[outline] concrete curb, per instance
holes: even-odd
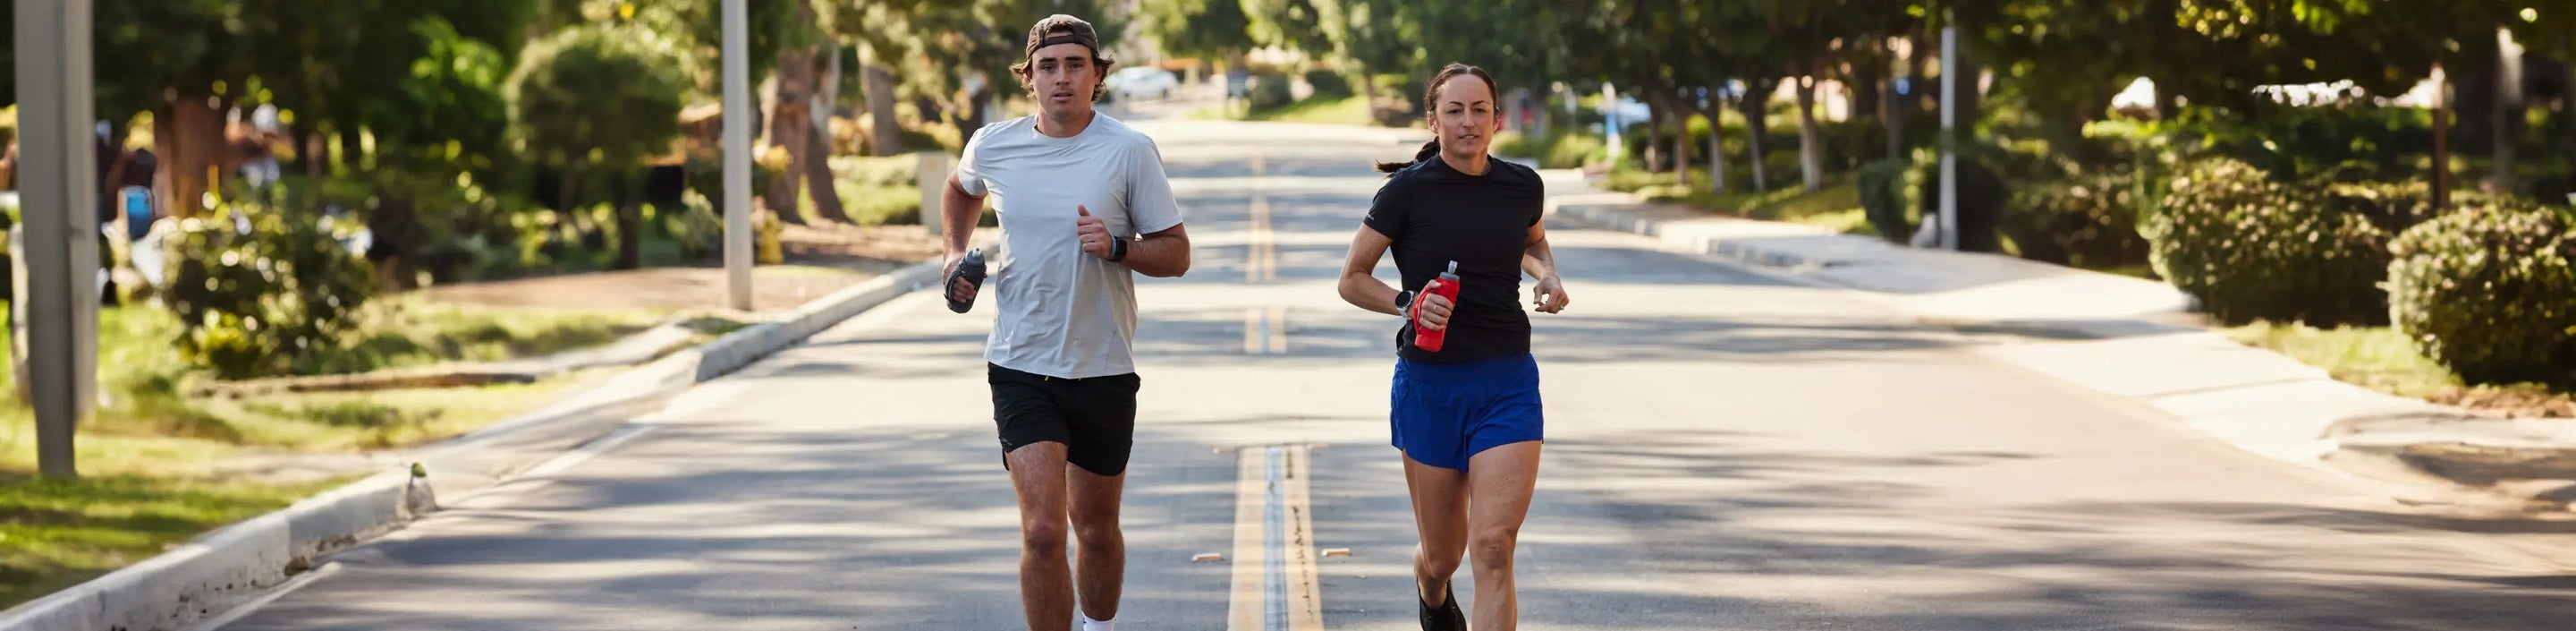
[[[686,387],[728,374],[887,301],[937,283],[943,265],[930,261],[880,276],[804,304],[778,320],[749,327],[617,375],[605,383],[549,407],[414,452],[409,464],[300,501],[285,509],[214,530],[171,551],[0,613],[0,631],[170,631],[229,609],[318,564],[320,557],[397,529],[409,521],[437,509],[438,495],[456,496],[495,484],[555,454],[608,434]]]

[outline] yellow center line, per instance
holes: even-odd
[[[1244,333],[1243,348],[1245,354],[1257,355],[1263,353],[1265,336],[1263,332],[1264,327],[1263,312],[1259,307],[1245,308],[1244,317]]]
[[[1287,445],[1239,449],[1237,512],[1227,631],[1319,631],[1323,630],[1310,505],[1308,447],[1301,445]]]
[[[1269,353],[1283,355],[1288,353],[1288,326],[1285,320],[1287,309],[1283,306],[1274,306],[1270,308],[1268,324],[1269,334]]]
[[[1260,448],[1239,449],[1238,486],[1232,566],[1232,580],[1227,631],[1261,631],[1264,627],[1264,569],[1266,565],[1263,516],[1266,505],[1268,450]]]
[[[1268,200],[1257,193],[1250,207],[1250,226],[1245,277],[1245,283],[1256,283],[1275,280],[1275,250],[1270,226]]]

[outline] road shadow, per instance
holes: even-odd
[[[230,629],[667,629],[748,628],[915,629],[1017,628],[1021,619],[1017,566],[1022,537],[1001,449],[990,431],[926,430],[909,435],[884,431],[769,431],[746,419],[707,416],[669,424],[614,454],[618,467],[592,466],[549,476],[542,486],[502,505],[456,509],[415,527],[419,538],[374,543],[338,556],[339,573],[270,606]],[[1146,431],[1131,469],[1127,514],[1130,578],[1121,607],[1140,619],[1222,621],[1228,566],[1187,563],[1189,553],[1231,540],[1234,456]]]
[[[1658,431],[1551,441],[1539,500],[1583,507],[1532,520],[1522,536],[1534,549],[1524,554],[1552,580],[1524,580],[1523,603],[1591,603],[1620,612],[1621,628],[2106,629],[2557,629],[2576,611],[2576,576],[2513,566],[2443,563],[2452,532],[2569,533],[2571,524],[2520,519],[2463,519],[2286,503],[2091,500],[2034,496],[2024,505],[1963,516],[1914,512],[1908,501],[1936,491],[1910,481],[1936,470],[2008,466],[2064,456],[1990,451],[1890,455],[1760,449],[1740,433]],[[1525,622],[1582,626],[1583,617],[1525,604]],[[1549,474],[1576,471],[1584,480],[1617,482],[1550,492]],[[1640,584],[1701,585],[1706,596],[1681,598]],[[1732,592],[1723,586],[1763,583],[1780,587]]]

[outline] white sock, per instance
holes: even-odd
[[[1081,631],[1113,631],[1114,621],[1102,621],[1094,620],[1088,617],[1087,613],[1076,611],[1081,623]]]

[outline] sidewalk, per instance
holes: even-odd
[[[1574,171],[1548,171],[1549,203],[1550,214],[1658,238],[1681,249],[1729,258],[1883,302],[1927,323],[1951,326],[1970,333],[2006,332],[2004,342],[1974,346],[1977,352],[2104,394],[2139,401],[2229,445],[2266,457],[2389,482],[2423,483],[2422,474],[2539,503],[2525,508],[2567,510],[2566,489],[2576,489],[2576,423],[2536,419],[2497,419],[2415,399],[2393,396],[2336,380],[2323,370],[2269,351],[2242,345],[2199,326],[2189,296],[2161,282],[2063,267],[2006,256],[1917,249],[1813,226],[1716,216],[1678,206],[1642,203],[1630,194],[1600,192]]]

